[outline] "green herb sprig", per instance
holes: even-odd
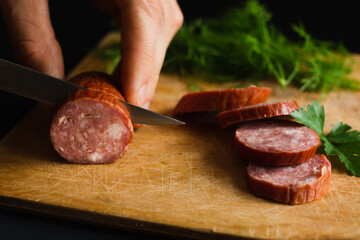
[[[244,81],[256,83],[258,79],[275,78],[283,88],[292,83],[298,85],[302,91],[320,91],[324,93],[340,88],[359,90],[359,82],[349,78],[353,63],[349,54],[343,45],[314,39],[307,33],[304,26],[300,24],[291,26],[300,38],[298,42],[291,41],[271,23],[271,14],[257,0],[248,0],[243,7],[229,9],[216,18],[205,19],[201,18],[189,23],[185,23],[175,36],[168,49],[162,71],[169,73],[177,73],[183,76],[214,82]],[[106,59],[113,58],[114,63],[110,65],[115,66],[120,57],[119,44],[112,48],[106,48],[102,56]]]
[[[304,25],[294,25],[293,29],[302,41],[294,42],[289,40],[270,23],[271,15],[264,7],[254,0],[250,0],[241,8],[234,8],[227,11],[215,19],[199,19],[183,26],[175,37],[168,50],[164,65],[164,71],[171,72],[176,71],[183,75],[196,75],[212,81],[231,81],[243,78],[260,78],[275,77],[283,88],[292,82],[300,86],[301,90],[326,92],[339,88],[359,89],[359,83],[347,77],[351,70],[351,62],[345,60],[349,55],[347,51],[342,45],[313,39],[305,30]]]
[[[344,163],[346,168],[353,174],[358,177],[360,177],[360,132],[356,130],[351,130],[350,126],[339,121],[326,136],[323,132],[324,123],[325,119],[325,111],[323,105],[319,106],[319,101],[315,101],[307,106],[307,112],[305,109],[301,108],[291,114],[293,118],[317,132],[321,140],[324,144],[324,150],[327,155],[337,155],[340,160]]]

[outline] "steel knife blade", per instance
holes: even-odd
[[[47,75],[22,66],[2,59],[0,59],[0,89],[11,93],[42,102],[50,104],[55,104],[65,99],[69,93],[76,91],[80,89],[87,90],[87,88],[82,86]],[[143,108],[125,102],[117,99],[122,102],[129,111],[131,118],[134,123],[160,125],[181,125],[185,123],[164,115],[159,114]]]
[[[130,114],[131,118],[133,122],[138,123],[156,125],[184,125],[185,123],[176,119],[163,115],[157,113],[137,106],[124,101],[117,99],[126,107]]]
[[[82,89],[86,90],[86,88],[77,85],[42,73],[33,70],[5,60],[0,59],[0,89],[8,92],[28,98],[38,101],[43,102],[50,104],[54,104],[58,103],[63,100],[69,93],[77,90]]]

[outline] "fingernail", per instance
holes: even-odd
[[[146,83],[144,84],[140,87],[140,88],[138,92],[137,98],[139,106],[143,106],[146,102],[145,103],[146,99],[146,95],[147,85]]]
[[[150,105],[150,101],[146,102],[146,103],[142,105],[142,108],[149,109]]]

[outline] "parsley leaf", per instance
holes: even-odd
[[[360,142],[360,135],[359,137],[360,132],[356,130],[355,130],[348,132],[351,128],[350,126],[341,122],[338,122],[327,136],[327,137],[331,142],[336,143],[343,143],[356,142]]]
[[[311,128],[319,134],[320,138],[324,143],[324,150],[327,155],[337,155],[340,160],[344,163],[346,168],[354,175],[360,177],[360,132],[356,130],[351,130],[350,126],[341,122],[337,123],[330,132],[329,134],[325,135],[323,133],[323,129],[325,117],[325,113],[323,104],[320,108],[318,101],[315,101],[307,106],[307,112],[302,107],[298,111],[294,111],[291,115],[293,117],[298,121],[307,126]]]
[[[323,132],[323,131],[325,116],[323,104],[320,108],[319,103],[320,102],[314,101],[312,105],[309,104],[307,107],[307,113],[303,108],[299,108],[299,110],[298,111],[294,111],[291,115],[293,118],[299,121],[303,124],[311,128],[318,133],[318,134],[322,141],[324,137]]]

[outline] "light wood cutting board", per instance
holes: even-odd
[[[320,200],[306,204],[293,206],[278,203],[255,197],[247,189],[245,182],[245,163],[234,155],[231,146],[234,133],[233,129],[221,130],[210,124],[190,124],[183,126],[146,126],[136,131],[134,139],[124,157],[113,164],[95,166],[70,164],[61,159],[53,149],[49,141],[48,132],[51,114],[38,106],[0,142],[0,205],[37,213],[140,231],[147,231],[175,236],[201,238],[205,239],[214,238],[233,237],[321,239],[328,238],[360,239],[360,179],[349,174],[338,160],[332,160],[333,168],[330,192]],[[323,102],[326,112],[325,128],[328,132],[336,122],[341,120],[360,130],[360,92],[341,92],[331,93]],[[172,110],[182,95],[189,91],[187,82],[175,76],[161,75],[157,90],[151,109],[160,113],[170,115]],[[293,87],[281,90],[275,82],[265,81],[259,85],[273,87],[273,92],[270,101],[286,99],[296,99],[302,107],[320,97],[316,93],[304,93]],[[89,70],[97,70],[104,71],[105,65],[95,54],[90,54],[75,69],[70,75]],[[231,85],[202,85],[203,89],[227,88]],[[360,62],[359,60],[353,76],[360,80]],[[101,44],[108,42],[117,35],[109,34]]]

